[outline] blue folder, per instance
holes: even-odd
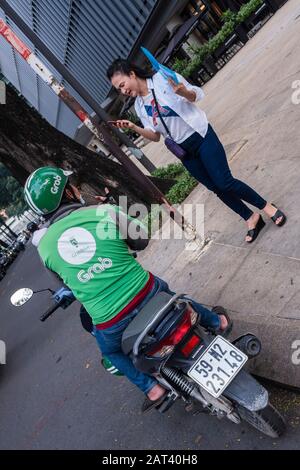
[[[162,75],[166,80],[171,79],[177,84],[179,83],[175,72],[167,67],[159,63],[155,57],[150,53],[150,51],[143,47],[141,47],[142,52],[144,53],[150,62],[153,68],[158,72],[162,74]]]

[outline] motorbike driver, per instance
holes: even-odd
[[[34,171],[27,179],[24,190],[25,200],[33,211],[46,219],[46,225],[40,232],[39,239],[36,243],[39,254],[46,268],[57,274],[91,316],[94,327],[94,333],[103,356],[107,357],[116,368],[145,393],[147,397],[141,410],[147,411],[160,403],[166,395],[166,390],[152,377],[137,370],[129,357],[124,354],[121,349],[122,334],[130,322],[153,296],[160,291],[171,293],[167,283],[145,270],[129,252],[128,247],[134,251],[143,250],[149,241],[141,223],[125,214],[120,207],[105,203],[94,206],[85,206],[84,201],[78,189],[70,183],[69,179],[72,172],[54,167],[41,167]],[[218,314],[208,310],[198,303],[193,301],[192,306],[201,316],[201,325],[222,333],[229,328],[229,320],[227,314]]]

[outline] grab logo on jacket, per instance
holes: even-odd
[[[86,270],[80,270],[77,275],[77,279],[82,283],[85,283],[89,281],[95,277],[95,275],[99,274],[103,271],[111,267],[112,267],[112,260],[109,258],[103,258],[99,257],[96,263],[95,263]]]
[[[86,229],[79,227],[75,227],[67,230],[61,235],[57,243],[57,246],[59,254],[63,260],[72,265],[79,265],[84,264],[91,260],[94,256],[96,251],[96,242],[92,234]]]

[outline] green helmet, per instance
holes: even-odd
[[[72,171],[68,171],[55,167],[41,167],[34,171],[28,178],[25,184],[24,191],[25,200],[31,209],[38,214],[42,215],[50,213],[56,210],[60,205],[63,193],[69,177],[72,173]]]

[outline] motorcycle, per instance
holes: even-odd
[[[25,249],[25,245],[21,242],[17,240],[14,240],[8,245],[5,251],[7,258],[8,262],[6,263],[9,265],[13,263],[13,262],[17,257],[19,253]]]
[[[247,362],[258,355],[261,350],[261,342],[254,334],[246,333],[231,342],[222,335],[217,335],[201,326],[199,315],[194,311],[191,301],[183,294],[171,295],[165,292],[160,292],[149,301],[123,332],[122,341],[123,352],[130,357],[138,370],[153,376],[167,391],[165,398],[156,408],[160,413],[164,413],[179,399],[183,400],[186,410],[194,415],[204,412],[215,416],[219,419],[226,418],[237,425],[243,420],[261,432],[273,438],[279,437],[285,431],[285,421],[278,411],[270,404],[267,390],[252,376],[244,369]],[[52,293],[53,303],[39,319],[43,322],[60,307],[67,308],[74,300],[73,293],[64,287],[55,292],[47,288],[37,292],[48,290]],[[17,291],[11,298],[12,305],[21,306],[30,299],[34,292],[26,287]],[[220,313],[225,312],[221,306],[213,309]],[[110,369],[116,373],[116,368],[106,367]]]
[[[28,239],[25,233],[24,232],[20,232],[17,237],[17,241],[19,246],[20,251],[23,251],[25,248],[26,242],[27,244]]]

